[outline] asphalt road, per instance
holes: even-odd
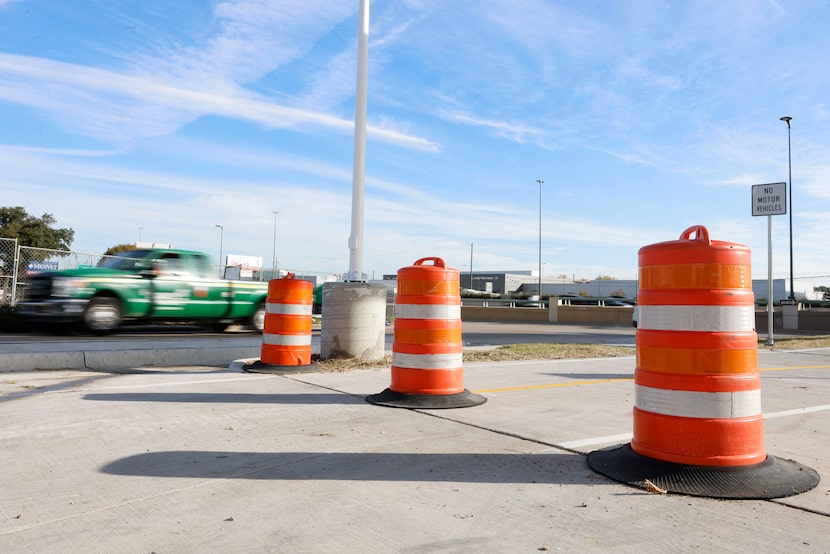
[[[260,336],[251,332],[235,331],[223,333],[208,333],[196,327],[178,326],[147,326],[127,328],[106,337],[77,335],[59,336],[42,333],[0,334],[0,371],[17,371],[43,369],[115,369],[150,366],[225,365],[236,359],[255,358],[260,357],[262,344]],[[635,329],[628,327],[488,322],[463,322],[463,341],[465,347],[475,347],[537,342],[627,345],[633,347]],[[320,332],[316,329],[312,334],[312,352],[320,353]],[[386,328],[386,351],[392,350],[392,326]]]

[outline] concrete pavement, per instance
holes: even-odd
[[[772,501],[727,501],[676,495],[651,494],[609,480],[587,468],[585,453],[630,440],[635,358],[466,364],[465,386],[489,399],[481,406],[449,410],[407,410],[371,405],[363,399],[389,386],[389,368],[338,373],[313,373],[282,376],[242,373],[234,363],[229,367],[198,366],[134,369],[127,372],[45,371],[0,374],[0,460],[4,487],[0,500],[0,552],[441,552],[830,552],[830,378],[830,349],[760,352],[766,450],[777,457],[794,459],[818,471],[826,480],[805,494]]]

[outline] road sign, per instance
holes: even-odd
[[[752,186],[752,216],[766,216],[787,214],[786,185],[784,181],[779,183],[761,184]]]

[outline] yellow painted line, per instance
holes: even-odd
[[[830,365],[813,365],[809,366],[798,366],[780,367],[760,368],[759,371],[778,371],[800,369],[826,369],[830,368]]]
[[[518,391],[544,389],[588,385],[626,381],[633,381],[633,377],[631,378],[603,379],[584,381],[538,385],[534,385],[515,387],[509,387],[494,389],[488,389],[472,391],[472,392],[481,394],[482,393],[511,392]]]
[[[477,394],[536,390],[558,388],[576,386],[580,386],[629,381],[634,381],[633,377],[631,378],[602,379],[561,383],[556,383],[540,385],[533,385],[513,387],[506,387],[494,389],[485,389],[470,391]],[[759,371],[780,371],[802,369],[829,369],[830,365],[812,365],[810,366],[774,367],[768,368],[760,368]]]

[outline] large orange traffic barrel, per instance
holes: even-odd
[[[686,229],[678,240],[648,245],[639,250],[638,325],[636,335],[635,401],[633,412],[633,438],[630,445],[591,453],[587,461],[594,470],[620,481],[646,488],[646,480],[666,491],[722,498],[775,498],[804,492],[819,483],[816,472],[797,463],[768,456],[764,448],[760,376],[757,358],[757,336],[754,329],[754,296],[752,290],[750,248],[740,244],[711,240],[707,229],[699,225]]]
[[[447,268],[443,258],[431,257],[417,260],[414,265],[399,269],[397,276],[397,292],[395,300],[393,355],[390,387],[378,394],[367,397],[368,402],[395,407],[416,408],[450,408],[474,406],[486,402],[484,397],[472,394],[463,387],[463,351],[459,270]]]
[[[312,310],[313,300],[313,284],[308,281],[296,279],[294,273],[288,273],[284,278],[269,280],[266,302],[266,311],[262,339],[261,357],[259,361],[246,367],[246,371],[261,372],[276,372],[306,370],[313,370],[317,365],[311,363]]]

